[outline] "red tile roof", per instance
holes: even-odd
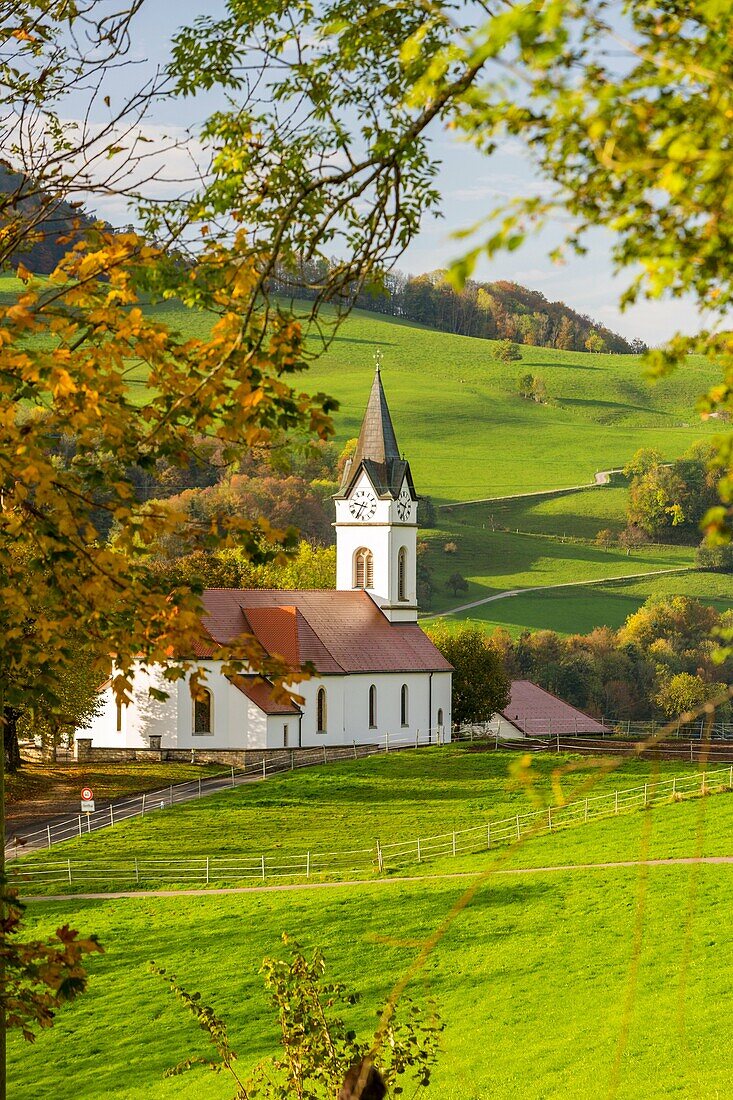
[[[581,733],[585,734],[610,732],[603,724],[570,705],[548,691],[527,680],[516,680],[511,683],[510,701],[501,714],[518,729],[529,736],[541,736]]]
[[[432,671],[452,671],[450,665],[416,623],[390,623],[366,591],[299,591],[208,589],[202,594],[205,611],[203,624],[209,636],[221,645],[229,644],[244,632],[252,632],[269,653],[278,652],[300,665],[311,662],[319,674]]]
[[[301,714],[300,709],[291,701],[287,703],[274,699],[274,687],[268,682],[260,680],[256,677],[233,675],[228,678],[232,684],[256,705],[264,713],[272,715],[292,715],[297,716]]]

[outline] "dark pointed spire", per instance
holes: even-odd
[[[400,455],[395,433],[381,379],[379,352],[375,357],[376,370],[354,455],[344,471],[344,477],[339,495],[347,493],[362,466],[366,470],[379,494],[391,493],[395,496],[399,491],[403,476],[410,470],[407,463]]]
[[[400,458],[399,451],[381,379],[380,365],[377,359],[375,375],[353,458],[353,470],[365,459],[386,466],[391,460]]]

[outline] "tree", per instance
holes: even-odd
[[[706,683],[698,676],[685,672],[681,672],[664,681],[657,694],[656,701],[667,718],[677,718],[688,712],[694,712],[706,702],[726,694],[726,685],[721,683]]]
[[[636,550],[647,544],[648,539],[645,533],[640,527],[634,525],[630,525],[618,534],[618,542],[621,547],[625,548],[626,552],[626,556],[630,556],[632,550]]]
[[[518,380],[518,392],[520,397],[527,400],[532,399],[534,388],[534,376],[529,372],[520,376]]]
[[[633,477],[629,490],[627,516],[629,527],[639,528],[651,536],[659,536],[685,524],[685,515],[681,502],[684,496],[685,489],[683,481],[676,471],[666,466],[659,465]]]
[[[458,724],[488,721],[492,715],[506,706],[509,699],[509,679],[504,669],[501,656],[481,629],[462,625],[453,630],[444,625],[428,626],[427,631],[434,643],[443,655],[454,666],[453,681],[453,721]]]
[[[506,339],[499,342],[496,349],[496,356],[498,360],[506,365],[513,361],[518,361],[522,359],[521,351],[518,345],[511,340]]]
[[[596,545],[605,549],[611,546],[614,540],[614,535],[613,531],[607,528],[605,528],[598,531],[595,541]]]
[[[446,586],[453,594],[455,596],[462,592],[467,592],[469,587],[468,582],[463,575],[456,571],[450,575],[446,582]]]
[[[586,339],[584,344],[586,351],[593,353],[601,353],[606,351],[606,344],[602,336],[597,331],[592,330]]]

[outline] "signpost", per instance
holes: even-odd
[[[93,790],[88,787],[84,787],[81,791],[81,813],[90,813],[95,811],[95,806]]]

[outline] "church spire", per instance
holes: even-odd
[[[354,471],[362,461],[368,460],[385,467],[393,460],[400,458],[395,434],[381,379],[380,357],[376,356],[376,365],[375,374],[361,429],[353,459],[352,467]]]

